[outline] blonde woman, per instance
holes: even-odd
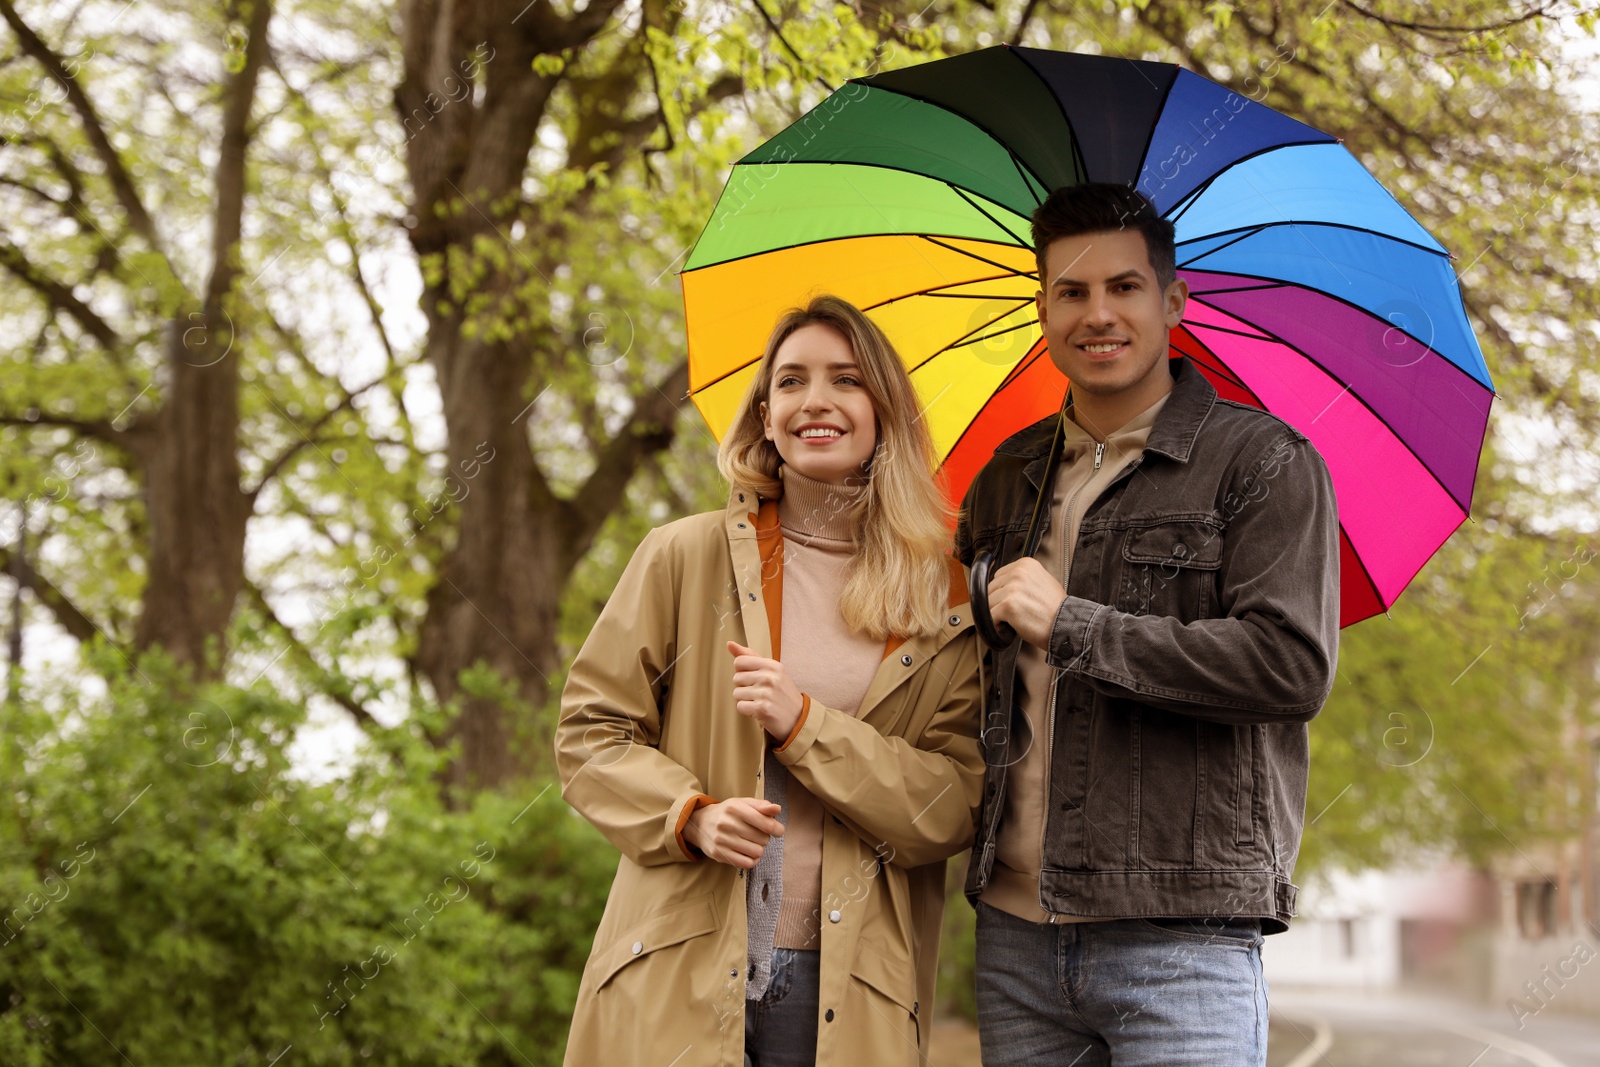
[[[564,797],[623,852],[580,986],[565,1063],[643,1063],[778,1067],[803,1064],[915,1065],[928,1050],[946,859],[970,844],[981,784],[978,657],[962,566],[949,555],[949,509],[934,473],[935,457],[907,371],[883,333],[851,303],[824,295],[779,320],[717,462],[731,486],[728,508],[671,522],[646,535],[574,662],[563,694],[556,746]]]

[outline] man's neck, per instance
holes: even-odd
[[[1085,392],[1080,395],[1075,392],[1069,413],[1073,420],[1098,442],[1104,442],[1108,436],[1118,431],[1150,406],[1172,391],[1173,380],[1170,374],[1160,374],[1146,386],[1109,395],[1098,395]]]

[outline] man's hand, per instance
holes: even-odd
[[[771,736],[781,741],[786,740],[793,731],[803,706],[802,695],[780,662],[755,655],[753,650],[729,640],[726,647],[734,657],[733,694],[737,711],[758,721]]]
[[[1054,622],[1067,593],[1036,558],[1030,556],[1007,564],[992,574],[988,590],[990,614],[997,625],[1002,622],[1009,623],[1023,640],[1043,650],[1047,651]]]
[[[684,839],[712,860],[751,870],[760,858],[770,837],[783,835],[785,827],[773,817],[781,810],[776,803],[751,797],[737,797],[700,808],[691,814],[684,828]]]

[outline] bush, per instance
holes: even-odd
[[[483,794],[463,811],[445,809],[432,774],[439,758],[410,728],[391,731],[337,782],[312,783],[295,776],[286,749],[303,720],[303,709],[268,692],[219,685],[194,690],[161,661],[150,657],[97,701],[63,690],[0,711],[8,789],[0,801],[0,1062],[10,1065],[266,1064],[293,1048],[291,1064],[558,1064],[579,977],[615,866],[615,850],[563,804],[553,782],[537,780],[515,796]]]

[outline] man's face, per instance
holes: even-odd
[[[1075,391],[1110,396],[1150,385],[1159,373],[1166,373],[1169,331],[1181,321],[1188,293],[1186,283],[1177,279],[1164,291],[1159,287],[1143,235],[1133,228],[1058,238],[1048,246],[1041,292],[1036,297],[1039,320],[1053,364],[1072,382]]]

